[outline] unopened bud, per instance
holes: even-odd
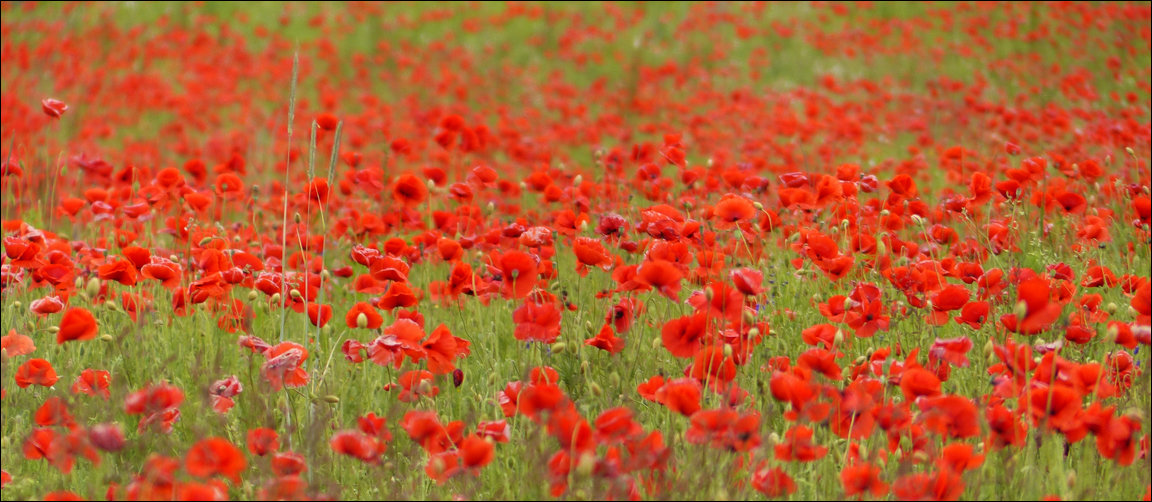
[[[85,287],[85,291],[91,298],[95,298],[99,294],[100,288],[100,283],[98,278],[94,277],[89,279]]]
[[[837,330],[834,337],[834,344],[838,346],[844,342],[845,336],[842,330],[838,329]]]
[[[202,238],[198,243],[198,247],[202,247],[206,245],[212,241],[215,237],[213,236],[209,236]]]
[[[551,345],[551,352],[555,354],[561,354],[566,350],[567,346],[565,342],[557,342]]]
[[[620,382],[620,376],[618,372],[613,371],[609,376],[609,383],[613,389],[619,388]]]
[[[593,395],[598,397],[603,394],[603,390],[600,385],[593,381],[589,381],[588,386],[590,391]]]
[[[987,357],[992,356],[994,352],[995,346],[992,340],[990,339],[983,345],[983,354]]]
[[[1022,300],[1017,302],[1012,312],[1016,315],[1017,322],[1021,322],[1027,314],[1027,303]]]
[[[1105,336],[1105,341],[1109,343],[1114,343],[1118,338],[1119,333],[1118,328],[1114,325],[1110,325],[1107,330]]]
[[[726,358],[727,357],[732,357],[734,350],[731,344],[725,344],[723,347],[723,352]]]
[[[281,294],[277,292],[278,293],[274,293],[271,297],[271,303],[274,304],[280,304],[282,299]]]
[[[753,201],[753,206],[759,211],[763,211],[764,207],[762,203],[758,201]]]
[[[112,342],[113,340],[113,336],[109,334],[104,334],[99,337],[100,340],[106,342]]]
[[[578,174],[573,180],[572,182],[572,186],[577,187],[579,187],[582,183],[583,179],[582,175]]]
[[[296,289],[292,289],[289,293],[291,298],[295,301],[301,301],[302,299],[302,295],[300,291]]]
[[[299,223],[302,221],[302,217],[299,212],[295,212],[297,213],[294,213],[294,221],[295,223]]]
[[[577,462],[576,469],[577,474],[582,477],[587,477],[593,472],[596,462],[595,455],[591,453],[586,452],[581,454]]]
[[[1117,311],[1119,307],[1118,306],[1115,302],[1109,302],[1105,307],[1105,311],[1110,315],[1114,315]]]
[[[759,329],[755,327],[752,327],[748,332],[749,337],[754,339],[760,336],[761,333]]]
[[[368,316],[363,312],[359,312],[356,318],[356,324],[358,328],[363,329],[367,328],[368,324]]]
[[[755,316],[753,311],[747,309],[743,311],[742,320],[744,324],[749,325],[754,324],[755,320]]]
[[[247,297],[249,302],[253,302],[257,300],[258,296],[258,292],[255,290],[249,290]]]
[[[340,402],[340,398],[338,396],[334,395],[327,395],[323,397],[324,401],[331,404],[336,404]]]

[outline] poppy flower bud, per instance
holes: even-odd
[[[53,334],[56,334],[59,330],[60,328],[57,326],[52,326],[48,328],[48,331]]]
[[[1117,304],[1113,302],[1109,302],[1105,307],[1105,311],[1110,315],[1114,315],[1118,309],[1118,305]]]
[[[179,259],[177,255],[173,254],[168,257],[168,259],[171,261],[175,262],[179,261]]]
[[[877,255],[884,255],[888,254],[887,246],[882,240],[877,242],[876,247]]]
[[[108,342],[112,342],[113,340],[114,339],[112,335],[108,334],[104,334],[99,337],[101,341]]]
[[[918,225],[923,226],[925,221],[922,217],[916,214],[912,214],[911,219]]]
[[[98,278],[94,277],[89,279],[85,287],[85,291],[89,296],[91,298],[95,298],[99,293],[100,287],[100,283]]]
[[[573,179],[572,184],[573,187],[578,187],[582,184],[583,178],[581,174],[579,174]]]
[[[983,353],[986,357],[990,357],[994,352],[995,347],[993,342],[990,338],[983,347]]]
[[[458,388],[463,383],[464,375],[463,371],[459,368],[455,368],[452,373],[452,377],[453,385]]]
[[[281,301],[281,297],[280,293],[274,293],[271,298],[271,303],[274,304],[279,304]]]
[[[1014,307],[1013,313],[1016,317],[1018,321],[1022,320],[1027,314],[1027,303],[1024,300],[1018,301]]]
[[[854,365],[859,365],[863,364],[868,361],[868,358],[864,356],[858,356],[854,361]]]
[[[334,328],[333,328],[331,324],[327,324],[321,328],[321,333],[326,336],[330,336]]]
[[[583,376],[588,374],[590,369],[590,365],[589,361],[585,360],[581,362],[580,368],[580,372]]]
[[[368,322],[368,316],[362,312],[357,315],[356,320],[356,324],[358,328],[363,329],[367,328]]]
[[[590,391],[593,395],[598,397],[603,394],[603,390],[600,385],[593,381],[589,381],[588,386]]]
[[[576,468],[576,471],[579,476],[586,477],[592,473],[595,467],[596,461],[594,454],[585,452],[579,457]]]
[[[289,293],[290,293],[290,297],[295,301],[301,301],[302,299],[302,295],[300,291],[296,289],[292,289]]]
[[[837,330],[834,337],[834,344],[838,346],[844,343],[845,336],[842,330],[838,329]]]
[[[79,290],[83,288],[84,288],[85,284],[83,278],[81,277],[76,277],[74,284],[75,289]]]
[[[900,442],[900,450],[907,452],[913,449],[912,439],[908,436],[901,436]]]
[[[256,290],[250,290],[247,296],[249,302],[253,302],[258,298],[258,294]]]
[[[294,222],[296,223],[300,223],[302,220],[302,218],[299,212],[295,212],[297,213],[294,213]]]
[[[880,212],[880,216],[882,217],[886,217],[890,215],[890,211],[888,209],[884,209]]]
[[[13,302],[13,307],[18,310],[22,308],[22,302],[18,301],[14,301],[16,302]]]
[[[850,221],[846,219],[842,219],[840,223],[840,227],[843,229],[846,229],[850,227]]]
[[[198,247],[202,247],[211,242],[215,237],[211,236],[207,236],[202,239],[198,242]]]
[[[1110,325],[1105,335],[1105,341],[1109,343],[1114,343],[1117,339],[1119,334],[1118,329],[1115,325]]]
[[[751,338],[755,338],[759,337],[761,333],[759,329],[755,327],[752,327],[748,332],[749,337]]]
[[[727,357],[732,357],[734,350],[731,344],[725,344],[723,348],[723,352],[726,358]]]
[[[582,220],[580,224],[579,230],[583,233],[588,231],[589,225],[587,220]]]
[[[781,439],[778,433],[774,432],[773,432],[769,434],[768,438],[770,443],[780,443]]]
[[[331,404],[337,404],[340,402],[340,398],[338,396],[334,395],[327,395],[323,397],[324,401]]]
[[[559,354],[563,353],[566,349],[567,345],[563,342],[558,342],[551,345],[551,352],[555,354]]]
[[[488,212],[489,211],[490,212],[494,210],[495,206],[494,202],[490,201],[486,207]]]
[[[490,373],[487,379],[487,386],[491,386],[495,385],[497,378],[496,374],[494,373]]]
[[[753,207],[759,211],[763,211],[764,207],[762,203],[758,201],[753,201]]]
[[[659,348],[662,344],[662,339],[659,337],[655,337],[652,341],[651,345],[654,350]]]
[[[613,371],[609,376],[609,384],[614,388],[618,388],[620,385],[620,376],[618,372]]]

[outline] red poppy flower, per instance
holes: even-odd
[[[236,447],[226,439],[213,437],[199,441],[191,448],[185,458],[185,469],[191,475],[204,478],[219,475],[227,476],[234,483],[240,483],[240,473],[246,468],[247,463],[240,449]]]
[[[787,496],[792,494],[796,491],[797,487],[795,483],[789,475],[781,468],[770,468],[765,464],[754,472],[751,480],[753,488],[770,498],[777,498]]]
[[[111,376],[108,371],[89,369],[84,369],[74,382],[71,388],[71,392],[75,394],[84,394],[92,396],[100,396],[106,400],[110,398],[110,392]]]
[[[98,333],[98,327],[94,316],[86,309],[77,307],[69,310],[64,314],[61,320],[57,334],[57,343],[62,344],[68,341],[83,340],[89,340],[95,338]]]
[[[417,176],[410,174],[405,174],[398,177],[395,182],[392,191],[394,199],[399,203],[407,207],[416,206],[424,202],[428,195],[428,189],[425,183]]]
[[[21,388],[25,388],[31,385],[40,385],[46,387],[52,387],[59,379],[54,369],[50,363],[43,359],[30,359],[18,367],[14,377],[16,384]]]
[[[53,98],[46,98],[42,100],[42,109],[45,114],[52,118],[58,119],[69,109],[68,105],[63,102]]]
[[[674,301],[678,301],[681,282],[683,275],[679,269],[670,262],[663,260],[656,261],[646,261],[636,270],[637,278],[644,284],[657,289],[661,294]]]
[[[1060,316],[1063,306],[1058,303],[1053,302],[1053,291],[1048,281],[1039,277],[1023,281],[1018,287],[1018,305],[1017,309],[1023,316],[1015,313],[1003,315],[1000,319],[1005,328],[1012,332],[1027,335],[1033,335],[1047,330]]]
[[[263,456],[276,452],[279,448],[279,437],[275,430],[264,428],[256,428],[248,431],[247,438],[247,449],[252,455]]]
[[[13,329],[6,335],[0,338],[0,346],[6,353],[8,357],[16,357],[30,354],[36,350],[34,342],[32,338],[18,333]]]
[[[552,302],[540,304],[527,300],[522,306],[513,312],[513,319],[516,324],[514,335],[518,340],[529,342],[536,341],[548,344],[554,343],[560,333],[561,317],[560,312]]]
[[[885,496],[888,492],[888,484],[882,481],[879,476],[881,471],[879,468],[866,463],[853,463],[845,466],[840,475],[845,497],[851,497],[868,493],[877,498]]]

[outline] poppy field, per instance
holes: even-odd
[[[1150,340],[1152,336],[1152,4],[1136,3],[349,3],[3,3],[0,23],[2,262],[0,481],[2,500],[462,499],[1104,499],[1149,500]]]

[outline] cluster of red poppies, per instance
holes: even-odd
[[[1056,441],[1068,452],[1091,437],[1095,459],[1148,488],[1147,359],[1152,327],[1150,158],[1148,4],[934,7],[913,18],[861,15],[869,30],[833,22],[865,6],[817,5],[818,17],[797,24],[748,22],[779,6],[698,4],[676,29],[685,40],[707,41],[711,52],[656,39],[603,55],[621,33],[645,22],[643,7],[603,6],[603,19],[535,6],[509,5],[489,17],[437,10],[387,21],[393,27],[426,26],[463,15],[462,32],[496,33],[514,21],[565,23],[539,47],[556,71],[525,70],[452,38],[432,43],[385,40],[374,54],[339,48],[342,21],[372,22],[387,7],[358,4],[308,23],[324,35],[292,49],[289,39],[258,25],[259,43],[204,13],[220,30],[207,31],[163,17],[149,28],[124,28],[108,15],[66,37],[23,36],[3,47],[3,142],[4,490],[44,460],[63,475],[93,469],[108,457],[135,459],[130,472],[98,488],[109,499],[298,499],[331,495],[306,472],[330,461],[390,466],[394,430],[420,449],[424,474],[442,485],[478,478],[538,440],[550,495],[632,499],[673,496],[695,468],[719,477],[720,493],[751,488],[773,498],[796,493],[809,463],[833,463],[844,496],[958,499],[990,458]],[[804,86],[769,80],[773,48],[800,47],[831,61],[942,61],[959,54],[988,68],[960,80],[946,74],[884,79],[828,71]],[[27,6],[4,5],[4,34],[60,32],[64,23]],[[188,346],[228,348],[205,356],[239,363],[211,370],[174,363]],[[612,59],[633,77],[582,82],[578,76]],[[995,38],[1031,43],[1043,51],[998,58]],[[380,417],[352,396],[381,393],[396,404]],[[99,495],[91,485],[44,494],[48,501]],[[115,365],[87,348],[103,343],[119,350]],[[1065,43],[1073,32],[1116,54]],[[188,331],[191,342],[161,339],[153,330]],[[248,419],[256,402],[280,414]],[[996,7],[1034,19],[1026,29]],[[497,379],[509,359],[521,377]],[[1047,50],[1071,61],[1066,67],[1043,58]],[[85,7],[54,6],[79,17]],[[323,433],[321,452],[306,441]]]

